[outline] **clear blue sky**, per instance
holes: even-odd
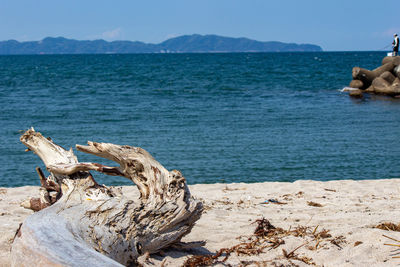
[[[114,1],[90,0],[0,0],[0,40],[15,39],[19,41],[40,40],[47,36],[56,37],[61,36],[81,40],[105,39],[109,41],[116,40],[124,40],[141,41],[149,43],[158,43],[172,37],[187,34],[214,34],[233,37],[245,37],[261,41],[275,41],[318,44],[326,51],[359,50],[379,50],[392,43],[393,33],[400,33],[400,0],[374,0],[290,0],[281,1],[255,0],[238,1],[234,0],[145,0],[141,1],[129,0]]]

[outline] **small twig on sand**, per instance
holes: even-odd
[[[294,256],[294,252],[304,246],[308,244],[310,242],[306,242],[301,245],[297,247],[289,253],[285,252],[287,251],[283,249],[282,248],[283,254],[286,258],[290,258]]]
[[[382,235],[385,237],[392,240],[400,243],[400,240],[398,240],[394,238],[390,237],[386,235]]]

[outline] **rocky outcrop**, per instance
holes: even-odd
[[[350,83],[349,87],[349,95],[353,97],[361,97],[365,93],[385,95],[396,97],[400,97],[400,56],[393,57],[391,56],[386,56],[382,61],[382,65],[374,70],[369,70],[362,68],[358,67],[354,67],[352,71],[352,75],[353,79]]]

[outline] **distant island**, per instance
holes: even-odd
[[[104,40],[77,40],[60,37],[55,38],[51,37],[47,37],[40,41],[33,41],[19,42],[15,40],[0,41],[0,54],[5,55],[28,54],[109,54],[118,53],[122,54],[133,53],[216,53],[239,52],[318,52],[323,50],[320,46],[311,44],[305,44],[285,43],[274,41],[264,42],[253,40],[246,38],[237,38],[225,37],[214,35],[201,35],[196,34],[192,35],[186,35],[172,38],[158,44],[154,44],[135,41],[116,41],[108,42]]]

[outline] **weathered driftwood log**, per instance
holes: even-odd
[[[386,71],[392,71],[394,67],[393,62],[389,62],[377,68],[372,71],[365,69],[357,67],[354,67],[352,71],[352,76],[354,80],[361,80],[363,83],[363,89],[365,89],[371,85],[373,80],[377,77],[378,77],[383,73]]]
[[[202,203],[191,197],[185,179],[178,170],[168,171],[147,152],[140,148],[104,143],[88,142],[88,146],[77,145],[78,150],[118,162],[119,167],[111,167],[95,163],[79,163],[71,148],[68,152],[31,128],[21,136],[21,142],[41,158],[51,175],[47,179],[41,176],[48,188],[43,188],[43,201],[45,208],[27,218],[18,232],[12,246],[11,261],[13,266],[117,266],[134,264],[139,256],[144,253],[154,253],[172,244],[179,243],[182,237],[190,232],[196,221],[200,218],[202,211]],[[141,197],[136,201],[124,198],[121,193],[114,189],[96,183],[89,171],[97,171],[110,175],[120,175],[132,180],[138,187]],[[53,194],[55,202],[51,200],[50,190],[60,190],[60,194]]]
[[[41,185],[39,193],[40,197],[38,198],[32,198],[26,201],[21,204],[23,207],[31,209],[35,211],[41,210],[55,203],[61,196],[61,186],[51,179],[51,176],[48,180],[44,175],[41,169],[37,166],[36,170],[39,176],[40,181]]]

